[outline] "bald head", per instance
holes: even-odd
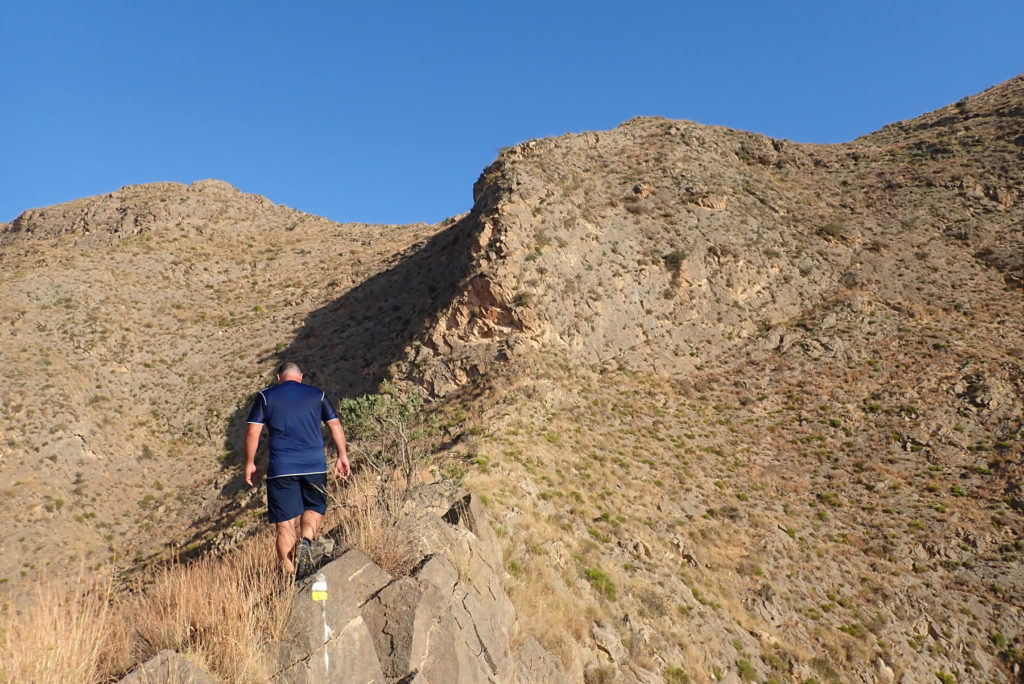
[[[281,382],[292,380],[301,382],[303,374],[299,365],[292,361],[287,361],[280,364],[277,370],[278,381]]]

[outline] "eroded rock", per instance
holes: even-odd
[[[483,682],[548,681],[560,681],[561,665],[536,642],[527,641],[526,665],[517,665],[512,656],[510,637],[516,613],[502,586],[501,551],[478,497],[462,492],[451,505],[430,503],[430,493],[408,503],[401,525],[412,525],[418,532],[423,558],[408,577],[392,578],[361,553],[351,549],[320,569],[329,586],[328,599],[324,606],[309,599],[308,587],[299,591],[288,622],[287,637],[278,646],[278,660],[282,667],[278,682],[342,681],[453,684]]]
[[[277,660],[282,668],[275,681],[296,684],[333,681],[385,682],[384,676],[371,634],[360,612],[355,592],[349,590],[352,585],[359,586],[358,582],[350,583],[340,579],[333,583],[328,579],[328,598],[326,602],[312,601],[308,586],[300,590],[294,599],[285,631],[286,636],[277,646]],[[336,561],[323,568],[322,573],[328,577],[337,578],[344,575],[350,566]]]
[[[220,680],[210,675],[198,665],[189,660],[184,656],[174,651],[168,650],[162,650],[155,656],[141,665],[134,671],[120,680],[119,684],[220,684]]]

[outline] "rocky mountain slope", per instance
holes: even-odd
[[[1022,314],[1024,79],[1019,78],[949,107],[843,145],[811,146],[681,122],[636,119],[613,131],[525,143],[505,153],[482,177],[477,202],[489,248],[471,270],[468,285],[410,356],[411,370],[442,395],[480,372],[496,375],[482,422],[487,434],[469,449],[485,468],[475,486],[489,492],[508,519],[509,557],[522,605],[539,605],[533,625],[551,625],[551,602],[530,602],[541,591],[564,603],[565,623],[547,631],[548,647],[573,632],[571,655],[580,676],[646,680],[681,672],[700,682],[733,675],[756,680],[883,681],[992,681],[1020,672],[1022,564]]]
[[[387,376],[422,386],[439,402],[470,487],[486,499],[504,550],[508,592],[517,608],[520,644],[538,640],[576,681],[1008,681],[1019,677],[1024,645],[1024,510],[1022,436],[1024,428],[1024,77],[842,145],[814,146],[680,121],[638,118],[610,131],[526,142],[503,152],[477,183],[471,212],[437,226],[383,227],[333,224],[211,182],[136,187],[22,215],[0,237],[3,320],[11,322],[0,350],[12,371],[0,420],[5,517],[13,522],[0,569],[11,587],[36,573],[51,537],[66,535],[66,557],[46,558],[55,567],[142,559],[174,542],[188,549],[257,523],[237,479],[238,424],[247,398],[281,356],[307,361],[315,381],[337,396],[366,392]]]
[[[363,287],[438,228],[422,226],[388,228],[337,224],[247,195],[220,181],[201,181],[191,185],[161,184],[128,187],[110,194],[23,213],[0,235],[0,310],[5,329],[0,354],[11,372],[1,394],[0,443],[4,515],[10,527],[0,559],[0,575],[9,585],[34,576],[45,566],[67,572],[80,565],[128,567],[175,544],[187,552],[201,548],[209,536],[238,521],[234,495],[245,495],[238,471],[238,419],[231,418],[270,377],[277,354],[309,336],[305,318],[310,309],[358,286]],[[353,350],[347,388],[366,392],[383,372],[373,367],[377,348],[401,342],[383,324]],[[389,301],[367,302],[363,315],[373,322]],[[313,381],[328,381],[312,363]],[[341,389],[327,382],[336,397]]]

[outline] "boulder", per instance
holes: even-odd
[[[512,670],[512,661],[509,643],[509,623],[503,621],[493,609],[493,603],[485,604],[460,581],[454,588],[447,607],[453,617],[455,630],[454,638],[459,648],[464,648],[468,654],[481,665],[484,672],[490,677],[501,675],[500,681],[506,681]]]
[[[876,657],[875,664],[879,681],[885,684],[888,684],[896,681],[894,670],[880,657]]]
[[[461,491],[454,504],[440,503],[433,497],[442,492],[423,490],[407,505],[400,523],[415,530],[422,559],[409,576],[394,579],[359,551],[349,550],[319,570],[328,584],[328,600],[323,603],[311,601],[309,579],[298,591],[288,619],[285,638],[276,646],[280,682],[348,681],[417,684],[466,684],[482,682],[537,682],[566,680],[560,663],[533,640],[527,639],[521,664],[513,661],[509,637],[515,622],[515,611],[501,583],[504,575],[500,545],[478,497]]]
[[[487,516],[479,495],[471,493],[467,493],[457,500],[442,517],[444,521],[454,526],[461,527],[472,533],[480,542],[482,548],[494,567],[501,567],[502,555],[500,543],[489,524]]]
[[[545,650],[537,640],[532,637],[527,637],[519,647],[517,655],[517,668],[516,672],[520,684],[543,684],[551,682],[561,682],[569,680],[560,661]]]
[[[477,495],[463,493],[440,517],[421,510],[410,512],[405,523],[415,529],[421,552],[426,559],[433,555],[442,555],[456,560],[461,580],[498,620],[510,626],[515,620],[515,609],[504,590],[502,580],[505,574],[500,543],[490,526],[484,509]]]
[[[618,633],[606,624],[595,621],[591,627],[591,635],[597,648],[613,663],[625,661],[627,652]]]
[[[463,641],[455,638],[459,630],[449,610],[447,597],[433,584],[414,577],[406,577],[395,581],[383,589],[364,606],[363,613],[372,631],[375,645],[385,673],[388,677],[406,679],[418,672],[423,683],[446,684],[490,681],[479,662],[468,652]]]
[[[281,669],[275,681],[291,684],[309,684],[332,681],[386,682],[371,633],[360,612],[358,599],[370,584],[367,579],[376,574],[372,563],[367,564],[351,553],[322,568],[321,574],[327,579],[328,597],[326,601],[312,601],[309,582],[297,593],[287,620],[284,639],[276,645],[277,659]],[[354,591],[349,583],[354,566],[362,569],[355,574]]]
[[[509,641],[511,622],[504,610],[504,605],[488,593],[482,596],[460,579],[459,572],[449,558],[435,553],[424,559],[411,576],[394,581],[371,598],[363,607],[362,612],[373,634],[379,657],[386,675],[406,680],[417,673],[419,681],[435,683],[504,682],[514,680],[514,668]]]
[[[192,662],[179,653],[169,650],[162,650],[155,656],[141,665],[131,673],[120,680],[119,684],[221,684],[219,680],[210,675],[198,665]]]
[[[393,578],[361,552],[355,549],[348,549],[336,559],[320,569],[320,573],[324,575],[330,588],[335,587],[346,593],[348,597],[358,605],[362,605],[378,591],[390,583]]]

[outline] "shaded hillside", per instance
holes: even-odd
[[[24,213],[1,235],[0,316],[6,327],[0,353],[11,374],[0,395],[0,460],[5,518],[13,527],[0,560],[0,574],[11,589],[48,566],[51,571],[71,571],[84,559],[89,568],[113,561],[122,568],[178,543],[201,544],[204,534],[235,520],[246,500],[237,486],[239,449],[231,418],[267,380],[280,353],[308,337],[307,312],[354,289],[376,298],[375,278],[441,229],[427,226],[385,227],[335,223],[244,194],[220,181],[202,181],[186,186],[169,183],[129,187],[109,194]],[[355,337],[348,352],[334,344],[332,357],[369,355],[379,364],[385,337]],[[333,391],[366,390],[382,378],[384,368],[360,367]],[[366,317],[376,317],[381,302],[351,296]],[[325,364],[314,364],[309,375],[318,382]]]

